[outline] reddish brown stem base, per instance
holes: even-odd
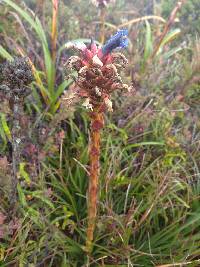
[[[103,113],[99,112],[98,109],[97,109],[92,112],[91,117],[91,127],[90,148],[89,152],[90,164],[89,189],[88,194],[88,226],[87,230],[86,249],[89,254],[92,250],[92,244],[94,236],[94,232],[95,228],[97,212],[98,187],[98,184],[100,168],[99,160],[100,156],[100,132],[103,127]]]

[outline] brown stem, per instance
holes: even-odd
[[[98,188],[98,184],[100,168],[99,160],[100,156],[100,134],[102,127],[103,129],[104,122],[103,117],[103,113],[96,109],[91,114],[91,131],[90,148],[89,152],[90,164],[89,188],[88,195],[88,226],[87,230],[86,249],[88,253],[90,253],[92,249],[92,243],[94,235],[95,226],[96,222],[97,208]]]

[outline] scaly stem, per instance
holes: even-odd
[[[91,117],[91,133],[89,157],[90,159],[90,172],[89,181],[88,202],[88,226],[87,230],[86,249],[88,253],[90,253],[92,249],[92,242],[93,240],[96,221],[97,209],[98,187],[99,176],[100,170],[99,157],[100,159],[100,132],[103,127],[104,122],[103,119],[103,113],[98,111],[98,108],[92,112]]]
[[[12,167],[13,177],[12,181],[11,198],[10,196],[11,201],[12,213],[15,214],[16,212],[17,206],[17,193],[18,175],[19,165],[21,161],[21,155],[23,144],[23,136],[20,119],[23,115],[23,101],[17,96],[13,96],[14,101],[13,108],[13,117],[12,138]]]

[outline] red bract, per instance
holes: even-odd
[[[112,44],[112,39],[111,42],[102,47],[98,48],[96,44],[92,41],[90,47],[88,47],[84,44],[68,44],[68,47],[72,47],[79,51],[80,56],[74,56],[70,57],[66,64],[67,68],[71,70],[75,70],[78,72],[78,76],[76,84],[79,88],[78,93],[80,97],[86,98],[83,104],[86,108],[92,109],[97,106],[102,107],[102,110],[109,109],[107,110],[112,111],[112,103],[110,99],[110,96],[112,92],[118,89],[128,89],[129,87],[123,83],[118,71],[123,68],[127,65],[127,60],[123,54],[119,53],[111,53],[107,52],[112,47],[117,47]]]

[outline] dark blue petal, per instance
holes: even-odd
[[[116,34],[109,39],[102,48],[102,53],[105,55],[111,53],[113,49],[120,48],[126,48],[128,45],[128,40],[127,38],[128,34],[128,30],[126,29],[122,29],[124,30],[119,30]]]

